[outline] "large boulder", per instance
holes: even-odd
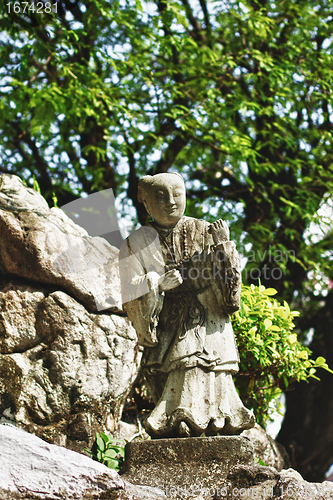
[[[97,430],[116,431],[124,404],[140,365],[141,352],[137,347],[135,331],[121,309],[120,289],[117,260],[118,250],[101,238],[88,236],[85,230],[76,225],[59,209],[49,209],[45,200],[35,191],[26,187],[16,176],[2,175],[0,181],[0,421],[10,421],[51,442],[79,451],[92,445]],[[104,305],[107,309],[98,311]]]
[[[153,488],[134,486],[123,481],[115,471],[83,455],[67,449],[50,444],[38,438],[12,426],[0,425],[0,496],[1,500],[18,500],[22,499],[31,500],[96,500],[100,499],[109,500],[121,499],[126,500],[157,500],[165,498],[163,492]]]
[[[107,310],[122,314],[118,260],[118,249],[112,246],[103,238],[89,236],[85,230],[76,224],[59,208],[49,208],[44,198],[36,191],[25,186],[18,176],[4,174],[0,175],[0,270],[5,274],[22,278],[39,284],[52,285],[63,289],[92,312]]]

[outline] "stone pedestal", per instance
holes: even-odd
[[[221,490],[226,484],[226,478],[231,468],[235,465],[254,465],[253,445],[248,438],[241,436],[227,436],[225,437],[210,437],[161,439],[131,442],[126,445],[125,452],[126,459],[121,474],[123,478],[134,484],[146,485],[160,488],[170,497],[188,498],[192,495],[198,495],[204,492]]]

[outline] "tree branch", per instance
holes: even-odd
[[[187,17],[193,28],[194,32],[192,32],[193,37],[202,42],[203,41],[202,32],[201,34],[202,28],[195,17],[194,17],[192,9],[188,1],[189,0],[182,0],[183,5],[184,5]]]
[[[183,133],[183,135],[176,135],[173,140],[169,144],[167,150],[163,152],[161,159],[157,163],[155,170],[156,173],[166,173],[179,153],[186,145],[190,139],[190,134]]]
[[[207,4],[205,0],[199,0],[204,16],[205,23],[206,27],[207,37],[208,45],[211,49],[212,47],[212,28],[210,22],[209,15],[207,7]]]

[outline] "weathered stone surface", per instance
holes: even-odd
[[[135,331],[121,310],[120,283],[118,272],[118,250],[101,238],[88,236],[87,232],[68,218],[62,210],[49,208],[43,197],[34,190],[26,187],[18,177],[4,174],[0,176],[0,421],[13,422],[49,441],[80,451],[92,445],[96,430],[116,431],[121,416],[123,405],[140,366],[141,352],[137,349]],[[112,302],[113,306],[97,313],[98,309],[109,306]]]
[[[102,238],[89,236],[85,230],[74,223],[62,210],[55,208],[49,209],[43,197],[30,188],[26,187],[18,177],[2,173],[0,181],[0,269],[3,273],[48,285],[55,285],[63,289],[93,312],[109,309],[115,312],[120,312],[122,308],[121,303],[118,263],[118,250]]]
[[[1,500],[64,500],[80,499],[84,500],[160,500],[166,497],[163,491],[146,486],[134,485],[125,481],[113,470],[81,454],[48,443],[13,426],[5,425],[0,425],[0,496]]]
[[[128,458],[142,460],[144,468],[148,468],[151,474],[149,478],[142,478],[147,482],[165,486],[161,488],[138,484],[134,485],[127,480],[130,474],[124,474],[120,477],[116,472],[85,456],[51,444],[12,426],[0,425],[0,496],[1,500],[132,500],[160,500],[164,498],[182,500],[219,500],[229,498],[235,500],[323,500],[331,500],[333,496],[333,484],[329,482],[317,483],[309,483],[303,480],[300,474],[291,469],[279,471],[272,467],[264,467],[253,463],[252,446],[246,439],[239,437],[188,438],[184,439],[147,441],[138,454]],[[205,477],[201,476],[203,461],[206,466]],[[175,475],[169,475],[171,466]],[[147,448],[147,443],[152,443],[151,449]],[[193,484],[185,482],[189,477]],[[139,482],[139,475],[133,478]],[[249,465],[240,462],[245,460]]]
[[[284,447],[273,439],[257,424],[256,424],[254,428],[243,431],[241,435],[249,438],[253,445],[254,449],[254,456],[264,462],[266,466],[271,466],[278,470],[288,468],[290,464],[288,455]]]
[[[303,480],[302,476],[296,471],[292,469],[285,469],[279,472],[274,467],[265,467],[258,465],[238,465],[232,468],[227,478],[228,484],[219,495],[216,495],[214,500],[226,498],[231,498],[235,500],[249,500],[254,498],[260,500],[332,500],[333,496],[333,484],[326,481],[322,483],[309,483]]]
[[[20,178],[14,175],[2,174],[0,178],[0,208],[5,210],[28,209],[42,209],[46,210],[49,208],[45,199],[35,190],[24,185]]]
[[[127,394],[137,374],[141,354],[136,348],[136,336],[127,319],[116,315],[99,315],[88,313],[84,307],[64,292],[52,292],[20,283],[10,282],[0,288],[0,338],[1,342],[0,369],[0,414],[51,442],[82,451],[83,447],[91,445],[97,429],[106,428],[112,433],[117,426]]]
[[[247,439],[239,436],[222,437],[183,438],[136,441],[127,444],[125,450],[126,461],[121,473],[123,478],[135,484],[157,487],[172,496],[173,492],[199,494],[202,489],[222,487],[232,466],[238,464],[254,464],[252,443]]]
[[[122,421],[119,422],[119,427],[116,433],[115,434],[115,438],[120,439],[126,440],[127,441],[132,440],[134,436],[139,437],[139,436],[144,438],[142,439],[146,439],[149,437],[147,434],[144,436],[145,432],[142,428],[139,434],[139,429],[137,425],[136,424],[132,424]]]
[[[6,285],[0,286],[0,353],[5,354],[16,352],[22,352],[32,348],[41,342],[35,327],[37,313],[39,305],[45,298],[45,291],[41,288],[31,286],[21,283],[7,282]]]
[[[162,500],[167,498],[163,491],[153,487],[145,486],[134,485],[124,480],[124,490],[116,490],[112,492],[110,496],[110,500]]]
[[[49,500],[94,499],[107,498],[106,494],[116,490],[124,488],[124,482],[115,471],[85,456],[55,445],[49,444],[39,438],[14,427],[6,425],[0,425],[0,467],[1,471],[0,478],[0,500],[28,499]]]

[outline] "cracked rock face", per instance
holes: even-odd
[[[74,298],[83,304],[91,312],[109,310],[116,313],[122,313],[118,264],[118,249],[112,246],[103,238],[89,236],[85,230],[73,222],[61,209],[55,208],[49,209],[45,200],[38,192],[26,187],[17,176],[2,174],[0,178],[0,270],[5,274],[18,277],[40,284],[50,285],[65,290]]]
[[[31,500],[152,500],[161,500],[166,498],[165,494],[160,490],[143,486],[135,486],[122,479],[117,472],[85,456],[55,445],[49,444],[35,436],[9,425],[0,425],[0,471],[0,500],[18,500],[22,499]]]
[[[23,184],[18,177],[2,174],[0,178],[0,421],[11,421],[49,441],[79,451],[93,443],[96,430],[114,431],[117,427],[125,400],[139,369],[141,353],[137,349],[135,331],[127,319],[121,315],[117,256],[118,250],[101,238],[88,236],[85,230],[76,225],[59,209],[49,209],[43,197]],[[102,304],[109,309],[97,313]]]

